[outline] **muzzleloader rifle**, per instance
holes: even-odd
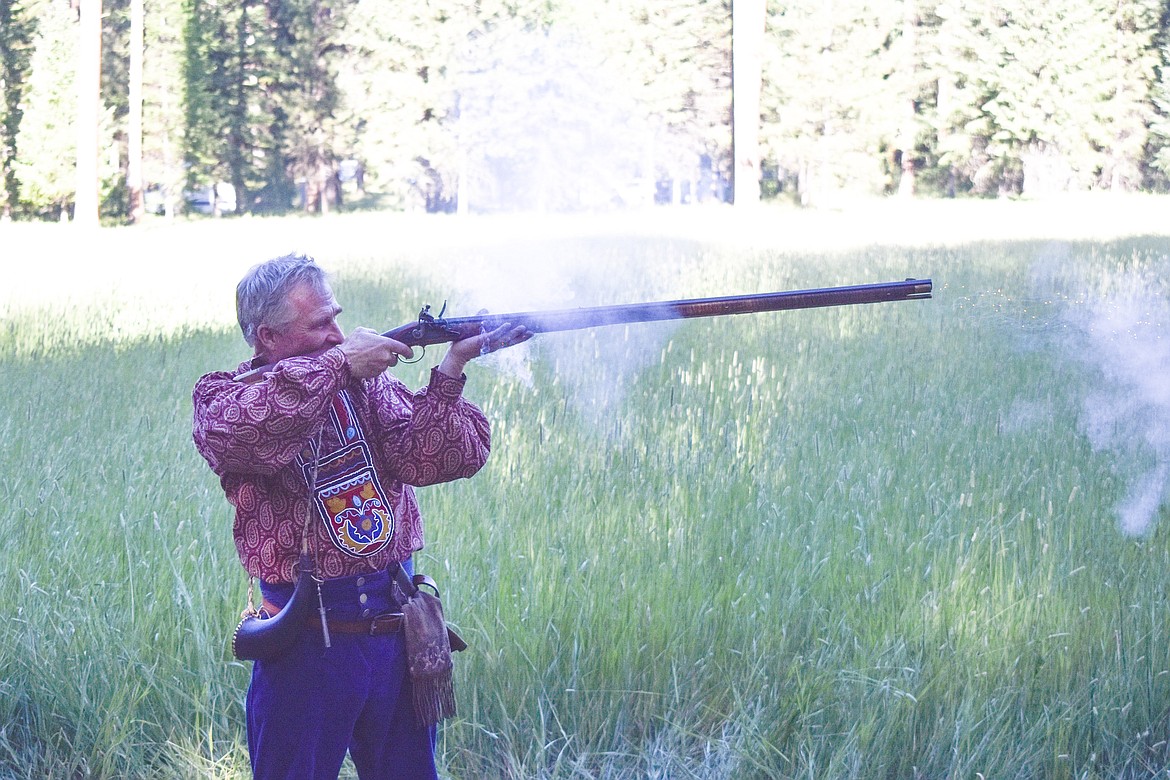
[[[429,305],[424,307],[416,320],[381,334],[411,347],[451,342],[488,332],[506,323],[537,333],[575,330],[611,325],[872,303],[932,298],[932,281],[928,279],[907,279],[906,281],[731,296],[500,314],[488,314],[451,318],[444,317],[446,305],[438,315],[431,315]],[[234,378],[249,384],[259,381],[275,367],[271,364],[254,368]]]

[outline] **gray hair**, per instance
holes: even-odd
[[[290,324],[291,318],[287,298],[290,291],[300,283],[309,283],[318,293],[328,290],[327,275],[310,256],[294,253],[272,259],[254,266],[249,270],[238,284],[236,294],[237,318],[245,340],[251,346],[255,348],[258,328],[263,325],[281,328]]]

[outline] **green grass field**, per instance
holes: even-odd
[[[612,328],[552,335],[470,366],[467,393],[493,420],[493,457],[475,479],[420,490],[429,543],[416,565],[443,585],[447,613],[472,646],[455,660],[460,714],[440,729],[441,764],[450,778],[1155,778],[1170,768],[1170,564],[1165,487],[1170,448],[1170,238],[1167,201],[1095,202],[1079,213],[1027,205],[947,204],[911,214],[765,212],[723,224],[698,211],[675,223],[420,219],[344,215],[327,220],[195,222],[78,238],[59,226],[0,226],[8,288],[0,300],[0,499],[0,778],[245,778],[243,703],[249,667],[231,659],[227,644],[248,587],[231,543],[229,507],[190,441],[190,390],[198,376],[248,356],[231,319],[234,282],[249,264],[299,245],[335,272],[344,326],[392,327],[447,299],[452,314],[631,302],[933,277],[934,300]],[[415,387],[442,353],[438,350],[396,372]]]

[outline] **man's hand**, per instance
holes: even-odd
[[[443,360],[438,367],[439,371],[454,378],[460,377],[467,362],[478,357],[527,341],[534,335],[524,326],[513,326],[509,323],[504,323],[493,331],[457,341],[452,342]]]
[[[398,341],[384,337],[372,329],[358,327],[339,346],[348,359],[351,376],[362,379],[375,377],[397,363],[400,356],[408,359],[414,356],[411,348]]]

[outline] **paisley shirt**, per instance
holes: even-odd
[[[234,372],[212,372],[200,378],[193,391],[195,446],[217,475],[235,514],[233,534],[240,560],[249,574],[270,583],[293,582],[307,514],[312,511],[310,543],[322,575],[331,578],[379,570],[396,560],[401,562],[423,546],[423,526],[413,488],[472,476],[485,464],[490,448],[490,427],[482,412],[461,396],[466,378],[453,379],[433,368],[428,386],[412,393],[402,382],[386,374],[370,380],[351,379],[345,354],[335,347],[316,358],[302,357],[281,360],[263,381],[250,385],[234,381],[234,376],[253,367],[247,361]],[[298,461],[308,454],[320,431],[322,453],[340,447],[338,431],[328,420],[335,396],[344,389],[358,419],[377,478],[394,520],[394,532],[388,543],[376,553],[359,557],[336,544],[310,497],[308,484]]]

